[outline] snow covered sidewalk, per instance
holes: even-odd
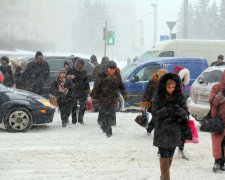
[[[2,129],[0,132],[1,139],[0,152],[0,179],[3,180],[59,180],[63,179],[68,180],[80,179],[95,180],[103,180],[107,179],[114,180],[159,180],[160,173],[159,168],[159,163],[157,155],[157,148],[153,146],[153,136],[147,136],[145,129],[133,122],[138,113],[117,113],[117,126],[113,128],[113,136],[108,138],[104,135],[97,124],[97,117],[98,113],[92,113],[86,112],[84,119],[85,125],[71,125],[62,129],[59,113],[55,113],[54,122],[45,126],[38,126],[34,128],[26,133],[8,133]],[[200,144],[186,144],[185,149],[186,153],[191,161],[182,160],[176,150],[171,170],[171,180],[216,180],[225,178],[225,172],[217,174],[212,173],[213,159],[211,149],[211,139],[210,134],[199,132]]]

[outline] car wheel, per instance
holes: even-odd
[[[31,128],[33,122],[33,118],[31,112],[27,109],[23,107],[12,107],[6,114],[4,120],[4,124],[7,131],[14,132],[24,132]]]

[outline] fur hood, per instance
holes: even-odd
[[[165,74],[164,75],[160,77],[157,88],[157,94],[158,98],[162,100],[165,99],[166,99],[167,92],[166,91],[166,84],[167,80],[171,79],[175,81],[176,85],[175,92],[174,90],[173,96],[175,96],[177,100],[181,95],[182,97],[182,87],[180,78],[177,74],[173,73],[167,73]]]
[[[85,70],[86,66],[86,65],[85,61],[81,58],[78,58],[74,63],[74,68],[76,71],[80,71],[80,72]],[[78,66],[78,62],[81,66],[79,69]]]

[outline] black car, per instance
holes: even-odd
[[[49,64],[50,71],[50,75],[49,77],[46,81],[44,85],[44,97],[48,98],[49,96],[49,94],[50,88],[53,82],[57,79],[59,71],[64,67],[64,62],[67,61],[70,65],[71,68],[73,68],[73,64],[77,57],[71,56],[44,56],[44,60]],[[92,78],[92,73],[94,69],[94,66],[89,59],[86,59],[84,58],[86,70],[87,72],[89,82],[93,81]],[[30,62],[34,60],[34,57],[26,57],[27,61]]]
[[[36,94],[21,90],[15,89],[11,89],[1,84],[0,85],[0,123],[4,123],[6,130],[12,132],[23,132],[29,130],[33,124],[38,124],[49,123],[53,121],[54,112],[55,112],[54,108],[49,102],[49,101],[44,98],[43,97]]]

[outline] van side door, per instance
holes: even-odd
[[[127,85],[127,89],[129,96],[129,100],[131,104],[135,105],[139,105],[140,101],[142,101],[145,90],[149,81],[152,77],[152,74],[156,72],[161,68],[161,64],[157,63],[149,63],[141,66],[137,72],[131,77],[130,76],[129,82]]]

